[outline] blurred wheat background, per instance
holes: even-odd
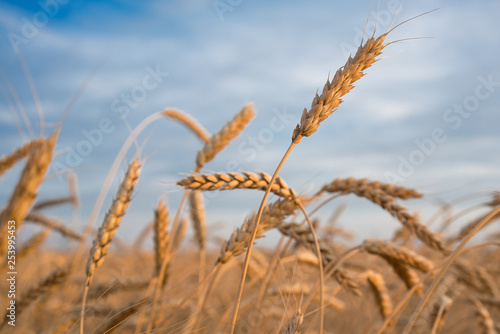
[[[317,93],[321,96],[324,85],[373,32],[377,38],[395,25],[412,18],[389,34],[382,55],[343,99],[344,103],[309,138],[307,134],[289,157],[271,189],[273,196],[264,211],[256,249],[252,252],[236,332],[357,333],[390,331],[401,332],[416,318],[411,332],[492,333],[499,330],[498,239],[497,212],[484,222],[488,227],[472,231],[498,204],[500,69],[498,62],[500,30],[496,18],[500,5],[497,1],[443,3],[420,1],[341,4],[335,2],[191,1],[180,3],[90,2],[50,0],[37,3],[0,1],[1,129],[0,133],[2,221],[17,220],[18,332],[78,332],[84,310],[85,332],[228,332],[244,257],[253,228],[252,219],[275,169],[291,141],[293,130]],[[305,205],[319,238],[317,242],[310,225],[296,225],[304,220],[298,202]],[[471,230],[473,248],[460,255],[455,250]],[[457,254],[452,267],[436,279],[440,266]],[[436,283],[436,289],[417,318],[415,311]],[[129,133],[143,122],[149,123],[135,138]],[[62,312],[60,320],[47,317],[48,312]],[[318,250],[325,268],[318,269]],[[325,282],[315,285],[322,270]],[[336,197],[332,203],[320,204],[330,196]],[[2,300],[7,285],[2,278]],[[2,331],[12,331],[5,322]]]

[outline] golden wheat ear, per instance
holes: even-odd
[[[125,177],[121,183],[114,199],[104,218],[103,222],[94,240],[87,263],[86,270],[86,281],[82,301],[80,325],[80,332],[83,333],[83,329],[86,297],[96,269],[102,265],[110,246],[114,236],[123,218],[130,203],[134,188],[138,180],[141,168],[141,162],[137,156],[128,167]]]

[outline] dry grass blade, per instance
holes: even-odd
[[[310,136],[314,133],[322,122],[335,111],[338,106],[343,102],[342,97],[346,94],[354,87],[353,83],[360,79],[364,75],[363,71],[370,67],[377,59],[386,45],[384,42],[387,34],[383,34],[376,39],[372,37],[359,47],[354,57],[349,57],[345,65],[338,69],[332,81],[328,79],[320,96],[316,94],[311,106],[311,110],[304,109],[300,122],[296,127],[292,136],[292,141],[295,142],[297,138]]]
[[[31,151],[35,150],[42,145],[46,141],[42,137],[37,139],[29,142],[25,144],[21,147],[13,151],[11,154],[2,156],[0,159],[0,176],[2,176],[4,172],[8,170],[20,160],[27,156]]]
[[[487,215],[479,217],[479,218],[474,220],[463,227],[458,234],[456,240],[461,240],[471,232],[477,225],[481,223],[481,222],[486,216]],[[496,215],[489,221],[490,223],[498,219],[500,219],[500,213]]]
[[[179,227],[175,232],[174,238],[173,239],[173,243],[171,251],[172,253],[178,250],[185,236],[187,229],[188,222],[188,218],[184,216],[181,221]]]
[[[253,104],[248,104],[229,122],[220,130],[210,138],[210,139],[198,153],[196,160],[197,167],[200,168],[206,163],[212,160],[218,152],[220,152],[224,147],[228,145],[230,141],[238,135],[251,120],[254,117]]]
[[[72,204],[76,201],[71,197],[60,197],[62,198],[57,198],[41,201],[33,206],[33,207],[32,211],[36,211],[49,207],[61,205],[68,203]]]
[[[254,173],[250,172],[242,172],[240,173],[232,172],[220,173],[208,174],[192,175],[177,182],[177,184],[186,188],[187,189],[192,189],[208,191],[217,190],[248,189],[255,189],[266,190],[270,183],[271,176],[263,172]],[[272,192],[279,196],[286,197],[292,197],[295,193],[281,178],[277,177],[271,188]]]
[[[164,115],[171,118],[176,120],[183,124],[189,129],[204,142],[208,142],[210,139],[210,135],[194,118],[187,114],[181,111],[177,110],[170,109],[163,111]]]
[[[304,316],[303,312],[299,309],[298,309],[290,321],[282,331],[282,334],[300,334],[304,332],[302,330],[303,326],[303,322]]]
[[[83,241],[83,236],[67,227],[63,222],[61,222],[54,218],[48,217],[40,213],[36,212],[31,212],[26,216],[25,220],[37,223],[50,229],[56,231],[62,235],[68,238],[79,241]]]

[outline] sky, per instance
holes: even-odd
[[[497,58],[500,53],[500,1],[490,0],[478,2],[460,1],[384,1],[261,1],[257,0],[113,1],[42,0],[36,1],[0,1],[0,155],[7,154],[30,139],[51,133],[67,110],[46,182],[40,187],[40,199],[67,195],[67,172],[76,173],[82,206],[76,215],[67,207],[47,211],[81,232],[86,224],[115,158],[132,129],[149,116],[166,108],[177,108],[195,117],[210,133],[215,133],[245,105],[253,101],[257,116],[244,132],[204,168],[204,172],[225,171],[265,171],[271,175],[290,142],[292,133],[304,108],[309,108],[314,95],[357,48],[366,25],[366,35],[382,33],[411,18],[391,32],[386,40],[393,42],[348,95],[338,110],[322,123],[317,132],[297,145],[279,176],[300,193],[309,193],[338,177],[362,177],[414,187],[428,195],[407,205],[422,212],[423,219],[430,217],[441,199],[451,201],[467,194],[476,194],[471,200],[459,203],[464,207],[488,200],[490,191],[499,190],[500,143],[500,65]],[[148,126],[138,138],[144,165],[134,198],[117,237],[132,242],[153,216],[153,211],[160,197],[167,201],[173,215],[183,193],[174,183],[192,171],[201,142],[176,122],[163,118]],[[244,190],[204,194],[211,236],[226,238],[260,202],[263,192]],[[327,218],[344,200],[350,205],[339,223],[361,238],[388,237],[399,225],[387,213],[361,199],[348,197],[334,201],[318,214]],[[22,169],[22,163],[0,178],[0,203],[6,203]],[[94,225],[98,227],[127,166],[121,163]],[[137,151],[133,145],[126,155],[129,162]],[[37,95],[42,109],[37,109]]]

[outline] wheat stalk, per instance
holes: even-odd
[[[84,321],[85,303],[89,287],[92,281],[96,269],[101,266],[121,221],[130,203],[132,194],[140,173],[141,166],[139,158],[137,156],[130,165],[112,203],[105,216],[102,224],[93,243],[87,263],[86,270],[86,282],[82,301],[80,325],[80,333],[84,334]]]
[[[37,223],[50,229],[58,232],[62,235],[68,238],[79,241],[83,241],[83,236],[67,227],[63,222],[61,222],[54,218],[48,217],[40,213],[36,212],[31,212],[26,216],[25,220],[32,222]]]
[[[209,141],[205,143],[204,147],[199,151],[196,160],[197,168],[201,169],[204,164],[212,160],[218,152],[220,152],[224,147],[228,145],[230,141],[238,135],[251,120],[254,117],[253,104],[248,104],[230,121],[218,132],[211,137]]]
[[[253,173],[251,172],[243,172],[239,173],[233,172],[229,172],[225,173],[204,174],[196,175],[192,175],[177,182],[177,184],[186,188],[187,189],[192,189],[208,191],[219,190],[246,189],[255,189],[266,190],[270,183],[271,176],[264,172]],[[295,193],[282,179],[278,177],[270,188],[272,192],[279,196],[286,197],[290,197],[295,195]]]
[[[195,190],[190,192],[189,197],[189,206],[191,219],[193,223],[193,227],[195,232],[195,237],[198,244],[200,250],[204,250],[206,247],[207,235],[207,231],[204,207],[203,202],[203,194],[199,191]]]
[[[189,129],[204,142],[208,142],[210,139],[210,134],[204,129],[202,125],[197,122],[194,118],[187,114],[178,110],[171,109],[163,111],[164,115],[178,121],[184,125]]]

